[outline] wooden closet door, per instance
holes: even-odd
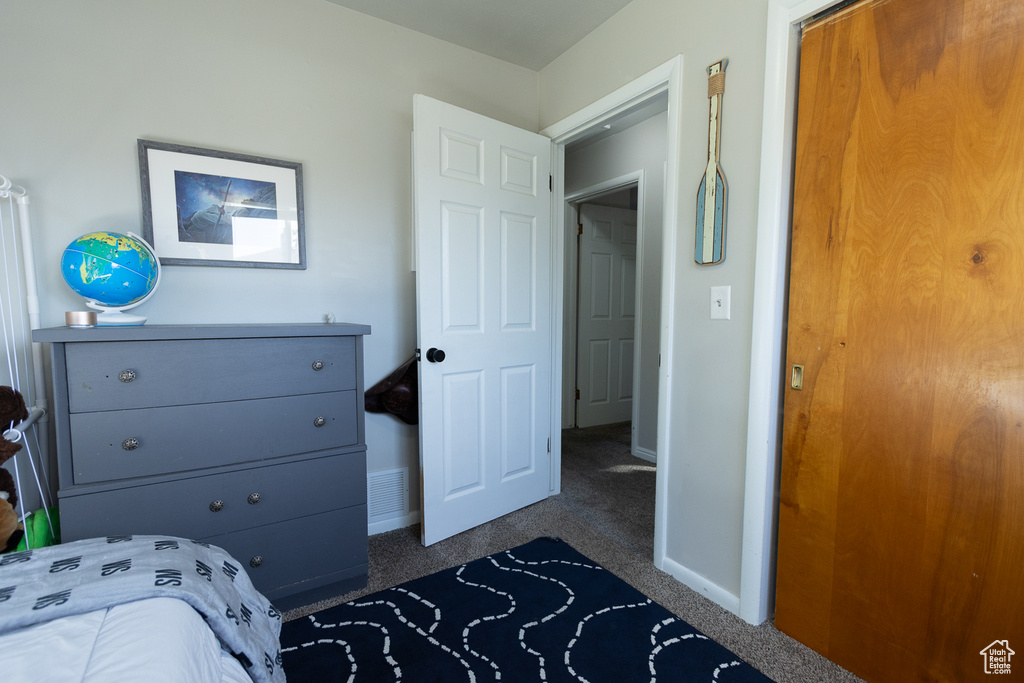
[[[788,365],[804,365],[802,390],[786,389],[778,553],[776,627],[870,681],[987,681],[981,649],[1000,639],[1020,653],[1011,665],[1024,677],[1024,4],[1019,0],[878,0],[851,6],[806,28],[802,42],[788,328]]]

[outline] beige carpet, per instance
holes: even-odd
[[[754,627],[655,568],[652,562],[653,548],[655,467],[629,454],[629,423],[563,432],[562,493],[534,505],[426,548],[420,544],[418,525],[370,537],[369,542],[369,583],[366,589],[285,613],[286,621],[441,570],[519,545],[541,536],[559,537],[739,656],[779,683],[848,683],[862,680],[773,628],[770,621]]]

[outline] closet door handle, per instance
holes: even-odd
[[[799,364],[793,364],[791,372],[791,388],[795,390],[802,390],[804,366]]]

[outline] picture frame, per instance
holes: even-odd
[[[143,210],[143,235],[153,248],[162,265],[216,266],[224,267],[306,269],[304,227],[302,163],[149,140],[138,139],[138,151]]]

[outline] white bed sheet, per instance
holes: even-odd
[[[187,603],[171,598],[152,598],[43,623],[17,630],[0,637],[0,671],[5,682],[16,683],[56,682],[107,683],[117,682],[176,683],[187,681],[218,683],[253,683],[241,664],[220,646],[219,641],[200,615]]]

